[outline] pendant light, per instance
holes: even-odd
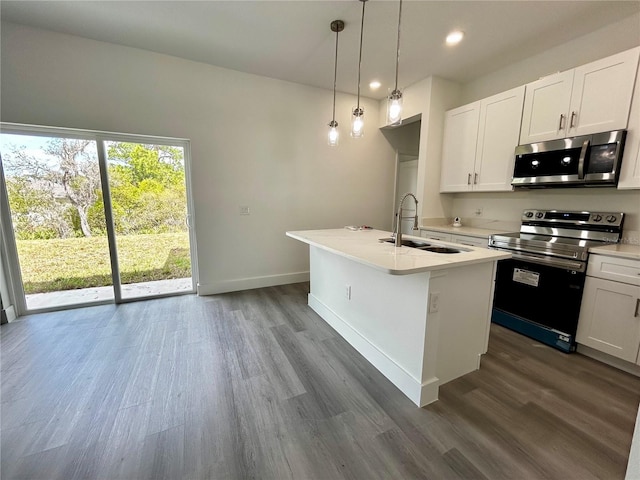
[[[356,107],[352,110],[351,127],[351,137],[356,138],[362,137],[364,133],[364,110],[360,106],[360,81],[361,73],[362,53],[363,33],[364,19],[366,0],[358,0],[362,2],[362,12],[361,23],[360,42],[358,71],[357,101]]]
[[[342,20],[333,20],[330,25],[331,31],[336,33],[335,51],[334,72],[333,95],[333,101],[332,120],[329,124],[328,143],[331,146],[337,146],[339,141],[338,123],[335,119],[336,91],[337,72],[338,40],[339,32],[343,31],[345,25]]]
[[[402,0],[399,0],[398,28],[397,39],[396,62],[395,85],[394,90],[389,94],[387,104],[387,125],[395,126],[396,125],[400,125],[402,120],[402,104],[403,102],[402,93],[398,88],[398,78],[399,56],[400,34],[401,30]]]

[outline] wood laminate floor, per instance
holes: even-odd
[[[640,379],[577,354],[566,355],[498,326],[492,326],[489,353],[483,358],[481,369],[440,388],[440,400],[420,410],[306,306],[307,283],[206,297],[187,296],[35,315],[1,327],[1,473],[3,479],[368,479],[623,479],[640,395]]]

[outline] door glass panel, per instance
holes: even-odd
[[[83,304],[112,299],[114,294],[100,179],[96,142],[91,140],[49,136],[35,136],[1,133],[0,138],[0,149],[22,282],[28,310]]]
[[[134,298],[193,290],[187,211],[184,147],[112,141],[107,141],[105,147],[120,276],[122,298]]]

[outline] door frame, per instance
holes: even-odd
[[[0,133],[29,135],[34,136],[52,136],[92,140],[96,142],[104,205],[114,293],[114,299],[103,300],[35,309],[27,308],[14,231],[9,206],[3,166],[0,161],[0,232],[6,253],[8,281],[16,316],[108,304],[115,304],[187,294],[194,294],[197,290],[198,277],[194,206],[192,191],[190,140],[183,138],[142,135],[90,130],[0,122]],[[174,146],[183,148],[184,159],[187,214],[185,219],[189,236],[192,286],[190,290],[137,297],[122,298],[116,241],[107,168],[107,159],[104,146],[107,141],[139,143]]]

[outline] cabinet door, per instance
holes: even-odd
[[[567,117],[571,98],[574,70],[561,73],[546,77],[526,85],[526,90],[523,110],[522,123],[520,135],[520,144],[525,144],[554,139],[562,138],[566,136],[569,123]]]
[[[525,85],[503,93],[481,100],[478,140],[473,185],[473,191],[509,191],[513,189],[511,182],[513,174],[515,156],[514,149],[518,146],[525,90]]]
[[[575,69],[569,116],[569,136],[582,135],[627,128],[629,113],[640,51],[639,47],[588,64]]]
[[[472,185],[476,150],[480,107],[480,102],[476,102],[446,112],[445,119],[442,158],[440,192],[453,192],[468,191],[472,189]]]
[[[639,68],[636,77],[629,118],[627,135],[623,155],[620,176],[618,186],[619,189],[640,189],[640,66]]]
[[[640,287],[587,276],[585,285],[576,339],[579,343],[630,362],[636,362],[640,344],[640,319],[639,315]]]

